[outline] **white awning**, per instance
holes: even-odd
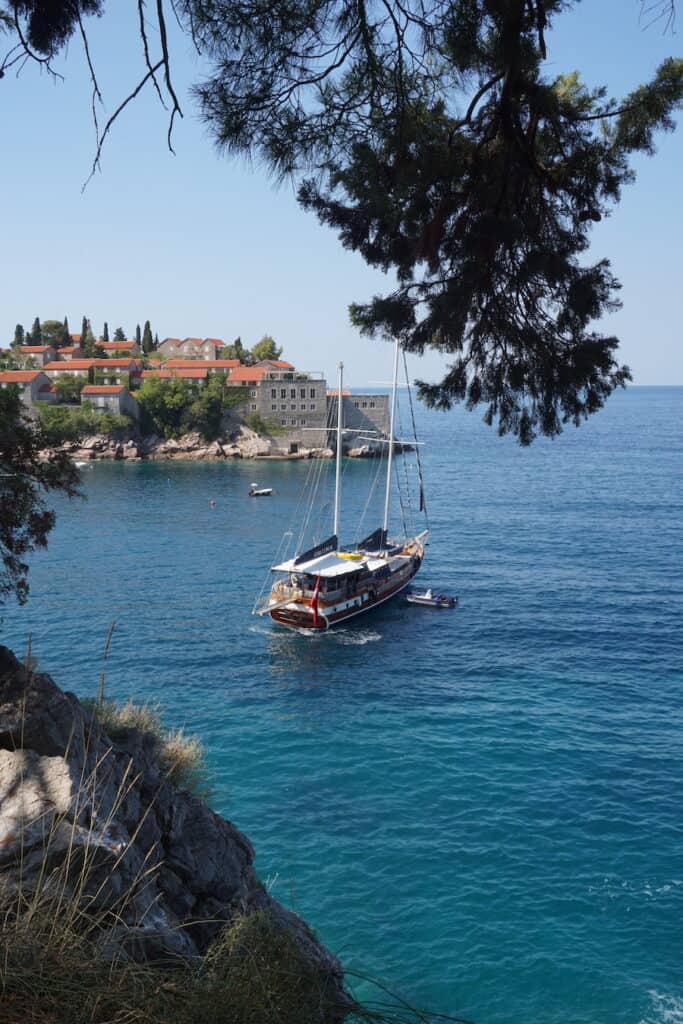
[[[349,575],[362,569],[373,571],[387,564],[386,560],[364,555],[363,559],[352,559],[340,557],[337,553],[331,552],[306,562],[295,564],[294,558],[272,567],[272,571],[297,573],[320,576],[324,578],[337,577]]]

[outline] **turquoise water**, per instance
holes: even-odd
[[[29,634],[42,667],[79,694],[94,693],[106,628],[118,620],[107,675],[110,694],[162,701],[166,721],[201,733],[208,747],[215,807],[248,832],[257,849],[257,868],[276,896],[302,913],[349,966],[384,979],[412,1002],[488,1024],[522,1021],[549,1024],[677,1024],[683,1020],[683,714],[680,706],[683,677],[683,388],[632,388],[581,429],[524,450],[496,437],[475,415],[420,412],[432,531],[422,582],[460,594],[456,612],[414,608],[398,600],[336,632],[314,637],[290,633],[248,614],[284,527],[290,525],[308,464],[228,464],[100,464],[84,473],[88,502],[58,502],[59,522],[48,551],[33,557],[31,601],[24,609],[7,608],[0,636],[19,650]],[[359,511],[375,466],[353,462],[343,477],[349,506]],[[246,498],[251,479],[277,489],[272,501]]]

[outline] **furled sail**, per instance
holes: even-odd
[[[338,548],[338,537],[334,533],[332,536],[296,557],[293,564],[296,566],[309,561],[315,558],[334,551]]]
[[[386,546],[387,531],[380,527],[360,542],[357,547],[361,550],[380,550]]]

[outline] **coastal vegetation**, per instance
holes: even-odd
[[[16,385],[0,389],[0,603],[13,594],[20,604],[26,601],[29,589],[27,555],[37,547],[46,547],[48,536],[55,523],[55,514],[46,505],[44,493],[57,490],[72,496],[78,495],[78,471],[68,456],[58,453],[50,460],[42,460],[40,454],[49,444],[44,428],[27,417]]]
[[[38,420],[44,446],[52,448],[71,441],[78,441],[93,434],[105,434],[114,438],[122,438],[131,430],[133,423],[129,416],[97,412],[91,403],[84,402],[79,405],[58,405],[52,406],[46,403],[38,403]]]
[[[213,374],[199,390],[190,381],[179,378],[147,378],[135,395],[142,411],[142,430],[156,433],[166,438],[177,438],[191,431],[197,431],[209,441],[219,436],[225,416],[246,400],[248,393],[246,388],[229,386],[223,374]]]

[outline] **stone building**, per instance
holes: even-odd
[[[52,392],[50,378],[41,370],[16,370],[0,372],[0,388],[5,388],[15,384],[20,390],[21,400],[28,410],[33,410],[37,401],[54,401],[54,392]]]
[[[56,359],[57,355],[56,351],[53,346],[45,345],[23,345],[18,346],[11,350],[14,358],[23,369],[28,366],[39,367],[43,367],[48,363]]]
[[[353,394],[345,388],[342,394],[342,420],[344,427],[355,432],[344,439],[344,447],[355,447],[356,432],[367,432],[368,436],[378,435],[382,437],[388,437],[390,424],[389,395],[385,394]],[[328,420],[331,428],[330,447],[336,447],[335,433],[338,413],[338,389],[327,390]]]
[[[241,366],[232,371],[229,378],[229,384],[249,388],[244,410],[247,414],[256,412],[264,421],[273,423],[282,431],[283,447],[325,447],[327,443],[327,412],[326,381],[321,373],[301,371],[288,364],[284,368],[271,361],[266,361],[254,367]]]
[[[137,421],[140,414],[140,408],[138,403],[125,386],[119,385],[86,385],[81,392],[81,403],[89,402],[98,413],[108,413],[112,415],[128,415]]]

